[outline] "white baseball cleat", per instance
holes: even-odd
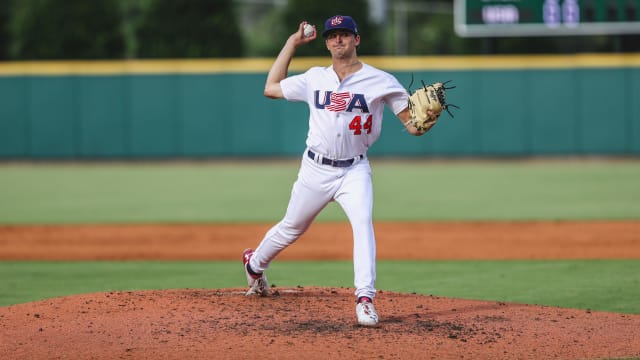
[[[243,253],[243,263],[247,280],[249,287],[248,291],[245,294],[245,296],[252,296],[256,295],[263,296],[267,296],[269,293],[269,287],[266,276],[264,273],[256,275],[250,273],[247,268],[250,260],[255,250],[251,249],[246,249]]]
[[[372,302],[367,298],[363,298],[356,306],[356,312],[359,325],[366,326],[376,326],[379,320],[378,315]]]

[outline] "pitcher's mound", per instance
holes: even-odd
[[[594,359],[640,357],[640,316],[508,303],[464,300],[418,295],[380,292],[374,302],[382,320],[376,329],[356,326],[354,289],[334,288],[279,288],[274,290],[273,296],[262,298],[246,298],[243,289],[142,291],[99,293],[52,299],[0,308],[0,357],[27,359],[82,358],[101,359],[390,359],[445,358],[496,359]]]

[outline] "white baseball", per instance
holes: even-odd
[[[314,31],[313,26],[309,24],[305,24],[304,26],[303,33],[305,37],[310,37],[313,35]]]

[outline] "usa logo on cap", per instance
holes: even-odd
[[[336,26],[341,24],[343,20],[343,17],[339,15],[332,17],[330,22],[331,24],[331,26]]]

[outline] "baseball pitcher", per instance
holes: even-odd
[[[287,40],[269,71],[263,94],[269,98],[308,103],[309,110],[309,129],[297,179],[294,184],[284,218],[269,230],[255,250],[246,249],[243,254],[243,263],[249,287],[246,295],[266,296],[270,293],[265,272],[280,252],[293,243],[308,229],[312,222],[329,202],[335,201],[342,207],[350,222],[353,234],[353,263],[357,322],[364,326],[376,326],[379,320],[373,301],[376,294],[376,244],[372,219],[373,200],[372,177],[367,152],[381,134],[384,105],[388,106],[411,135],[421,136],[435,125],[445,102],[443,85],[425,86],[411,95],[392,75],[360,61],[356,53],[361,40],[355,20],[348,16],[336,15],[326,20],[322,34],[333,63],[327,67],[313,67],[304,73],[288,77],[288,68],[297,48],[317,39],[315,27],[303,21],[295,32]]]

